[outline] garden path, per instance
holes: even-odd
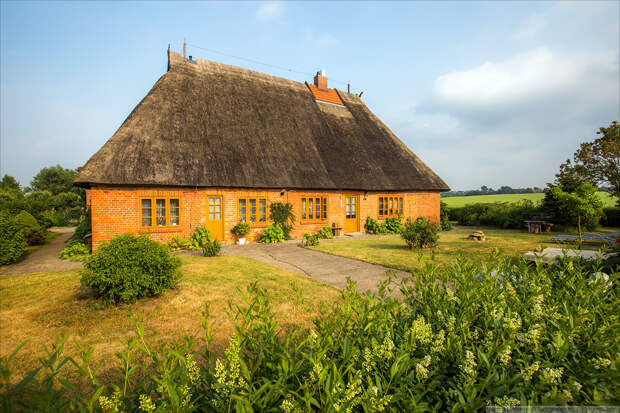
[[[387,271],[395,272],[399,279],[412,276],[407,271],[395,270],[383,266],[372,264],[357,260],[299,247],[299,241],[288,241],[280,244],[269,244],[253,243],[241,246],[237,245],[230,245],[222,249],[222,255],[249,257],[268,264],[299,273],[340,288],[346,288],[348,278],[357,283],[357,287],[360,292],[377,291],[380,281],[385,280]],[[395,291],[394,296],[400,296],[400,291]]]
[[[49,230],[52,232],[60,233],[61,235],[31,254],[21,261],[15,264],[8,266],[5,270],[0,273],[0,276],[7,275],[41,272],[56,271],[78,268],[82,267],[81,262],[74,262],[67,260],[63,260],[59,258],[60,251],[66,246],[65,242],[71,237],[76,228],[55,228]]]

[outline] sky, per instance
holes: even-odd
[[[598,128],[620,119],[620,1],[562,1],[316,2],[0,2],[0,174],[12,174],[25,186],[42,167],[60,164],[68,169],[81,166],[109,139],[166,69],[166,47],[181,52],[186,38],[188,55],[235,65],[303,82],[310,81],[318,69],[326,69],[329,86],[346,90],[347,82],[377,116],[454,190],[474,189],[483,186],[542,187],[553,180],[560,164],[574,153],[580,142],[595,139]]]

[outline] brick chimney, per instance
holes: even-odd
[[[325,70],[322,69],[315,75],[314,80],[314,85],[319,89],[323,90],[327,90],[328,88],[327,83],[327,79]]]

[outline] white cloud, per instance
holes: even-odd
[[[537,37],[544,30],[547,25],[548,21],[545,15],[540,14],[536,14],[530,16],[525,23],[517,32],[514,37],[519,40],[531,40]]]
[[[592,52],[565,54],[552,51],[544,46],[501,61],[488,61],[475,68],[465,71],[453,72],[437,77],[434,86],[435,95],[441,102],[456,105],[476,106],[487,107],[510,104],[524,103],[533,99],[563,96],[617,96],[618,86],[618,52]]]
[[[265,2],[261,3],[256,12],[256,17],[261,20],[266,20],[273,19],[279,17],[283,14],[284,10],[284,6],[282,2],[271,1],[269,2]]]

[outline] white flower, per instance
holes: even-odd
[[[511,348],[512,347],[508,346],[503,350],[501,351],[499,355],[499,359],[501,363],[502,364],[507,366],[510,362],[511,358]]]
[[[522,369],[521,372],[525,381],[529,381],[538,370],[540,366],[540,363],[541,362],[537,361],[525,369]]]
[[[545,383],[549,385],[559,384],[563,373],[563,367],[557,368],[546,368],[542,370],[542,378]]]
[[[494,403],[499,406],[504,407],[513,407],[518,406],[520,405],[520,401],[514,398],[511,398],[507,396],[504,396],[501,398],[496,397],[494,400]]]
[[[465,359],[461,365],[459,365],[461,372],[467,382],[476,378],[477,372],[476,370],[477,364],[475,360],[475,355],[468,349],[465,354]]]
[[[417,363],[415,367],[416,371],[416,377],[420,380],[422,380],[428,377],[429,372],[428,368],[431,362],[431,356],[427,354],[421,362]]]

